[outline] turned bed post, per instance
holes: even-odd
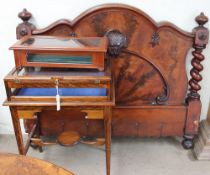
[[[187,107],[187,115],[184,132],[184,139],[182,143],[185,149],[189,149],[193,147],[193,141],[195,134],[197,134],[199,123],[201,110],[201,106],[200,95],[198,92],[201,88],[200,84],[199,83],[202,79],[202,77],[200,73],[203,69],[203,65],[201,63],[205,58],[202,52],[206,47],[207,42],[208,44],[208,39],[209,33],[208,29],[204,27],[204,24],[208,22],[208,18],[202,13],[200,15],[195,18],[196,22],[200,25],[197,27],[195,27],[193,31],[195,35],[193,45],[194,51],[192,52],[193,58],[191,62],[192,68],[190,72],[191,77],[189,81],[189,92],[186,99]]]

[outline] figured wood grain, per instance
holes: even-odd
[[[193,43],[194,34],[192,33],[184,32],[173,25],[169,23],[161,23],[159,24],[155,22],[146,14],[135,8],[128,6],[112,4],[110,5],[100,6],[89,10],[71,22],[64,20],[58,21],[46,28],[32,31],[34,35],[42,35],[67,36],[72,31],[76,32],[77,37],[103,36],[109,29],[117,29],[127,37],[128,41],[128,45],[127,49],[145,57],[155,65],[162,73],[165,77],[170,89],[170,94],[167,103],[170,105],[180,105],[184,103],[187,90],[187,77],[185,69],[186,56]],[[137,87],[135,79],[137,80],[140,72],[146,73],[152,70],[143,61],[135,58],[129,58],[131,55],[119,55],[119,57],[115,58],[113,65],[113,70],[116,80],[122,77],[124,83],[120,87],[125,91]],[[163,87],[155,71],[151,77],[147,78],[150,84],[147,83],[139,88],[137,88],[139,92],[141,88],[151,92],[141,97],[147,100],[142,102],[141,98],[135,99],[135,103],[130,103],[129,105],[141,105],[142,103],[147,104],[152,103],[154,98],[158,94],[163,93]],[[156,47],[152,47],[150,43],[153,32],[157,32],[160,38],[159,43]],[[116,99],[119,100],[121,105],[126,105],[128,104],[119,97]],[[121,94],[121,89],[116,88],[116,94]],[[127,95],[127,98],[131,99],[133,94]],[[142,65],[144,65],[144,71],[140,71]],[[123,70],[121,75],[118,74],[121,68]],[[130,61],[133,61],[129,65],[125,63]],[[160,83],[160,87],[155,85]],[[139,94],[138,92],[133,92]]]
[[[4,175],[41,175],[39,174],[46,175],[73,175],[73,173],[46,161],[41,160],[27,156],[18,155],[6,153],[0,153],[0,164],[1,174]]]

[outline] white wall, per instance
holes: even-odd
[[[138,8],[144,11],[157,21],[171,21],[179,27],[187,31],[191,32],[192,28],[197,25],[194,20],[194,17],[198,15],[202,10],[208,16],[210,17],[210,0],[177,0],[175,1],[169,0],[120,0],[59,0],[2,0],[0,7],[0,78],[1,82],[0,87],[0,104],[6,99],[4,85],[2,80],[7,73],[9,72],[14,65],[14,60],[12,52],[8,50],[8,47],[15,42],[16,38],[15,29],[17,24],[21,22],[17,15],[23,8],[27,8],[33,15],[32,21],[39,28],[45,27],[58,19],[63,18],[73,19],[85,10],[96,5],[107,3],[124,3]],[[205,68],[202,73],[203,77],[201,94],[201,98],[203,106],[201,115],[202,119],[206,118],[207,111],[210,94],[210,49],[209,45],[205,51],[206,59],[203,63]],[[11,118],[9,112],[8,107],[0,107],[0,133],[13,133]],[[190,59],[193,57],[189,53],[188,60],[188,64],[187,68],[189,73],[190,65]],[[206,25],[209,29],[210,22]]]

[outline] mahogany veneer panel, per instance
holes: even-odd
[[[183,129],[185,120],[186,112],[186,108],[181,106],[176,106],[178,107],[165,107],[161,108],[153,107],[155,108],[150,107],[128,108],[130,109],[122,108],[114,108],[113,111],[113,115],[115,116],[113,119],[113,136],[134,136],[138,137],[153,136],[159,137],[160,136],[179,136],[183,135]]]

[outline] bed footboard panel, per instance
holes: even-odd
[[[113,134],[114,136],[137,137],[150,137],[171,136],[182,136],[183,134],[183,130],[185,122],[186,114],[186,107],[184,106],[172,106],[156,107],[146,106],[144,107],[140,107],[118,108],[114,108],[113,111]]]

